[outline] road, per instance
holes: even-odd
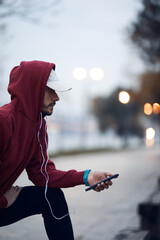
[[[76,213],[71,216],[76,240],[112,240],[119,230],[129,227],[132,228],[139,226],[139,218],[137,214],[137,207],[139,203],[147,199],[150,194],[156,188],[157,180],[160,175],[160,148],[152,148],[148,149],[144,148],[142,149],[136,149],[113,152],[105,152],[90,154],[85,154],[74,156],[61,157],[54,159],[58,170],[59,169],[65,170],[74,169],[81,170],[89,168],[96,170],[106,170],[115,173],[119,173],[119,178],[113,180],[113,185],[110,189],[97,193],[93,191],[85,192],[85,186],[80,186],[64,190],[68,203],[70,211],[72,211],[74,207],[73,201],[77,198],[76,205]],[[0,229],[0,240],[16,240],[20,239],[31,240],[42,240],[47,239],[46,236],[41,216],[33,216],[14,224]],[[23,185],[31,185],[24,172],[21,177],[18,179],[16,184]]]

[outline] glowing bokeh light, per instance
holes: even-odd
[[[154,103],[153,106],[153,113],[157,115],[158,114],[160,113],[160,105],[158,103]]]
[[[155,135],[155,130],[152,128],[147,128],[146,131],[146,139],[150,140],[153,139],[154,139]]]
[[[152,139],[146,139],[146,146],[149,147],[153,146],[154,144],[154,138]]]
[[[90,69],[89,73],[91,80],[95,81],[99,81],[103,79],[104,75],[104,70],[102,68],[96,67],[95,68],[91,68],[91,71]]]
[[[124,104],[126,104],[130,101],[130,97],[129,93],[125,91],[121,91],[119,94],[119,101]]]
[[[79,80],[84,80],[87,76],[87,72],[85,68],[81,67],[76,67],[73,71],[73,75],[74,79]]]
[[[146,103],[145,105],[144,103],[144,112],[147,116],[148,115],[152,114],[152,105],[150,103]]]

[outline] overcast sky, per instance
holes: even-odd
[[[136,18],[137,10],[140,8],[139,1],[133,0],[80,0],[62,0],[62,2],[56,7],[57,11],[56,15],[44,14],[46,15],[39,24],[33,24],[30,22],[23,21],[19,18],[15,18],[9,21],[8,35],[10,40],[5,43],[3,50],[3,55],[5,56],[4,69],[4,77],[5,81],[4,85],[7,86],[9,73],[12,68],[23,60],[40,60],[54,62],[58,68],[56,70],[59,77],[65,81],[69,81],[73,88],[72,93],[64,97],[63,108],[67,107],[69,103],[71,111],[79,112],[83,111],[83,107],[85,103],[86,97],[91,91],[96,95],[108,95],[115,87],[120,86],[132,87],[136,81],[135,75],[141,71],[143,66],[136,53],[130,46],[127,40],[126,27]],[[91,81],[88,75],[85,81],[81,82],[75,81],[72,75],[73,69],[78,66],[86,68],[87,72],[93,67],[101,67],[104,71],[104,78],[98,83]]]

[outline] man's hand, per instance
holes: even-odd
[[[96,184],[96,183],[101,181],[108,177],[114,175],[112,174],[107,172],[101,171],[90,171],[89,175],[88,176],[88,182],[90,186]],[[93,190],[97,191],[98,192],[103,191],[101,190],[107,189],[112,185],[112,181],[107,181],[104,183],[98,184],[97,187],[96,186]]]
[[[17,198],[22,188],[22,187],[17,186],[15,187],[13,186],[4,194],[8,202],[8,204],[6,208],[7,208],[13,204]]]

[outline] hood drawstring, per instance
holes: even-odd
[[[68,213],[61,217],[56,217],[53,213],[53,211],[50,203],[47,197],[47,191],[48,187],[49,177],[47,170],[48,159],[48,155],[47,151],[48,147],[47,140],[47,131],[46,122],[45,125],[45,137],[46,153],[47,159],[45,159],[45,157],[43,153],[43,149],[42,145],[40,141],[39,135],[42,127],[43,120],[42,113],[40,115],[41,117],[41,121],[38,133],[37,134],[37,138],[40,146],[42,158],[43,159],[42,164],[40,170],[42,174],[45,178],[46,182],[45,186],[45,190],[44,195],[46,200],[48,204],[52,215],[56,220],[60,220],[69,215],[69,213]],[[44,173],[43,171],[43,166],[45,171]]]

